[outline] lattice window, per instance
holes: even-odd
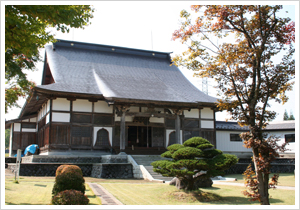
[[[164,128],[160,127],[153,127],[153,132],[152,147],[163,147],[164,145],[164,132],[165,134]]]
[[[92,118],[90,114],[72,114],[72,122],[77,123],[90,123],[92,122]]]
[[[195,137],[199,136],[199,130],[191,131],[193,130],[185,130],[184,133],[184,138],[183,142],[184,142],[189,139],[193,137]]]
[[[95,114],[94,117],[94,122],[92,123],[99,125],[105,126],[106,125],[112,125],[113,123],[113,116],[111,115],[103,115]]]
[[[165,120],[165,124],[167,128],[173,128],[174,130],[175,126],[175,119],[167,118]]]
[[[27,128],[34,129],[36,128],[36,123],[22,123],[21,127],[23,128]]]
[[[72,145],[82,145],[87,146],[91,145],[92,128],[91,127],[81,126],[73,126],[72,129]]]
[[[184,127],[187,128],[199,128],[199,120],[184,120]]]

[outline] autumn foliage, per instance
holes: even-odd
[[[172,39],[187,45],[187,49],[180,55],[173,56],[173,63],[194,71],[196,76],[215,78],[221,99],[218,104],[219,110],[227,110],[236,121],[242,126],[249,126],[251,132],[243,135],[246,147],[252,149],[255,174],[256,181],[250,181],[258,187],[256,193],[252,198],[257,197],[261,204],[269,205],[269,178],[270,162],[276,158],[280,148],[276,146],[276,141],[270,141],[264,137],[263,130],[271,120],[275,119],[277,111],[270,109],[270,101],[281,103],[287,102],[288,98],[285,93],[293,88],[295,73],[294,44],[295,38],[295,23],[288,17],[280,17],[279,13],[284,6],[277,5],[192,5],[190,13],[185,10],[181,11],[181,27],[173,32]],[[276,177],[271,179],[272,183],[276,183]]]

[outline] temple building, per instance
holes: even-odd
[[[215,116],[217,99],[202,92],[193,85],[171,61],[170,53],[151,51],[121,47],[60,40],[45,47],[45,56],[43,73],[41,85],[36,86],[28,97],[21,111],[18,119],[7,121],[6,128],[11,128],[10,155],[16,154],[17,149],[24,149],[31,144],[38,144],[40,149],[39,154],[44,155],[57,154],[68,151],[84,151],[94,153],[105,151],[115,155],[121,152],[128,154],[161,154],[170,144],[181,143],[194,136],[201,136],[209,140],[212,144],[216,145],[216,127]]]

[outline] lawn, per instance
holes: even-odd
[[[54,183],[54,177],[20,177],[19,184],[14,183],[14,178],[6,178],[5,183],[5,204],[8,205],[50,205],[52,194],[52,190]],[[89,205],[101,205],[101,201],[98,197],[94,195],[90,188],[86,185],[86,190],[85,194],[86,194],[90,201]]]
[[[280,173],[279,176],[278,182],[278,186],[295,186],[295,177],[293,173]],[[237,183],[244,183],[244,176],[241,174],[230,174],[223,176],[226,177],[231,178],[235,178],[238,180],[233,182]],[[270,177],[271,177],[275,174],[270,174],[269,178]]]
[[[186,193],[182,191],[177,190],[176,187],[167,184],[151,183],[146,184],[122,183],[99,183],[104,187],[119,200],[126,205],[259,205],[258,201],[257,203],[249,202],[247,198],[240,192],[246,189],[243,187],[220,185],[214,184],[212,188],[201,189],[203,193],[213,199],[209,201],[200,201],[201,198],[190,193]],[[269,190],[271,197],[270,201],[272,205],[295,205],[295,191],[291,190]]]
[[[104,187],[119,200],[126,205],[259,205],[258,201],[257,203],[249,202],[250,201],[240,192],[246,189],[243,187],[220,185],[214,184],[212,188],[205,188],[201,190],[204,195],[203,197],[199,197],[199,195],[177,190],[176,187],[165,184],[152,182],[144,180],[130,179],[101,179],[88,177],[84,177],[86,182],[94,182],[100,184]],[[10,205],[50,205],[51,193],[55,178],[56,177],[20,177],[19,184],[12,183],[15,177],[11,176],[6,178],[5,183],[5,204]],[[295,205],[295,190],[270,189],[271,205]],[[281,185],[295,186],[293,174],[281,174]],[[100,199],[95,196],[89,187],[87,187],[86,194],[90,200],[90,205],[100,205],[101,203]],[[238,175],[228,175],[228,177],[234,177],[238,179],[238,182],[243,182],[242,175]],[[204,201],[206,197],[208,200]]]

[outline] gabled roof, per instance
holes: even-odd
[[[216,98],[206,95],[191,84],[176,66],[171,64],[170,53],[141,50],[120,47],[59,40],[51,45],[46,46],[46,57],[53,78],[55,83],[37,86],[37,89],[61,92],[99,95],[103,95],[107,99],[126,99],[152,101],[191,103],[206,103],[211,104],[216,102]]]

